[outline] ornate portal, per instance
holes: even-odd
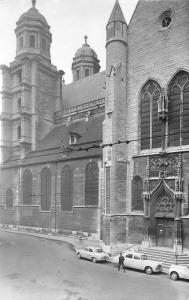
[[[171,197],[165,196],[161,198],[157,201],[156,206],[156,212],[161,212],[166,213],[175,212],[175,209],[176,205],[175,200],[170,198]]]

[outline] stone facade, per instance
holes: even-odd
[[[188,116],[189,104],[189,62],[188,58],[189,38],[189,4],[187,0],[168,1],[150,1],[140,0],[137,6],[129,25],[127,25],[118,1],[116,1],[106,28],[107,35],[106,48],[106,71],[99,73],[100,66],[97,54],[87,43],[87,36],[83,46],[77,50],[72,64],[73,84],[65,85],[62,77],[64,73],[51,64],[50,49],[51,39],[50,28],[45,18],[33,7],[18,20],[16,32],[18,45],[16,60],[8,66],[1,66],[3,77],[2,104],[2,141],[1,194],[0,211],[1,223],[42,228],[59,232],[80,232],[102,240],[106,246],[141,243],[147,246],[156,246],[173,247],[178,254],[184,247],[188,249],[189,207],[189,178],[188,174],[189,162],[189,120]],[[32,195],[28,194],[23,184],[32,178]],[[63,210],[68,200],[72,203],[72,209]],[[47,211],[41,209],[45,201],[50,201]],[[27,27],[32,25],[35,34],[31,37]],[[35,30],[37,21],[42,31]],[[66,169],[68,176],[63,176]]]

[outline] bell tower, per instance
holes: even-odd
[[[10,63],[10,66],[1,65],[2,79],[3,83],[2,88],[2,112],[1,116],[2,132],[2,139],[1,144],[3,161],[22,159],[30,151],[36,149],[38,140],[52,128],[53,124],[53,113],[56,108],[56,103],[60,102],[61,96],[59,91],[60,79],[61,75],[57,71],[56,67],[51,64],[50,48],[52,40],[49,26],[44,16],[36,9],[36,0],[32,0],[32,7],[26,12],[21,15],[16,25],[15,33],[17,41],[16,52],[16,56],[14,61]],[[49,120],[48,122],[44,120]]]
[[[17,26],[15,30],[17,40],[17,44],[16,57],[20,56],[24,54],[30,55],[39,55],[45,59],[49,61],[51,60],[50,52],[50,48],[52,40],[52,36],[50,32],[50,27],[47,22],[45,18],[36,8],[36,0],[32,0],[32,6],[27,12],[22,14],[17,22]]]
[[[75,56],[73,59],[72,68],[73,77],[73,81],[76,81],[82,79],[91,75],[99,72],[100,68],[99,60],[96,53],[90,46],[87,42],[88,37],[86,35],[84,36],[85,42],[81,48],[80,48],[76,51]]]

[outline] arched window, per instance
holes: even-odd
[[[98,166],[96,162],[92,162],[87,164],[85,172],[85,205],[98,205],[98,197],[99,171]]]
[[[42,38],[42,49],[45,50],[46,50],[47,47],[46,43],[46,39],[44,38]]]
[[[79,80],[80,75],[80,71],[78,69],[76,72],[76,80]]]
[[[85,77],[88,77],[89,75],[89,69],[85,69]]]
[[[169,98],[168,107],[168,146],[177,146],[189,144],[189,74],[184,71],[180,71],[172,80],[169,86],[168,93],[168,100]]]
[[[45,211],[49,211],[50,210],[51,202],[51,177],[50,170],[48,168],[44,168],[41,173],[41,210]]]
[[[61,179],[61,210],[64,211],[72,211],[73,205],[73,174],[71,169],[69,166],[65,166],[62,170]]]
[[[141,92],[140,99],[141,107],[140,107],[141,129],[141,150],[161,147],[161,123],[158,118],[158,104],[157,102],[160,97],[161,93],[161,88],[158,83],[152,80],[151,80],[146,83]]]
[[[19,48],[23,48],[23,37],[21,37],[23,36],[19,37]]]
[[[18,107],[18,111],[21,111],[21,98],[18,98],[18,102],[17,103]]]
[[[32,172],[29,170],[25,170],[23,176],[23,204],[27,205],[31,205],[32,203],[32,180],[33,182],[32,177],[33,179]]]
[[[132,181],[132,210],[143,210],[143,201],[142,197],[143,187],[143,182],[140,176],[135,176]]]
[[[21,139],[21,126],[20,124],[17,128],[17,138],[20,139]]]
[[[6,192],[6,208],[13,208],[13,193],[11,188],[9,188]]]
[[[18,70],[20,71],[17,71],[16,75],[17,73],[17,83],[19,86],[22,82],[22,70]]]
[[[34,48],[35,48],[35,36],[34,35],[30,35],[29,40],[29,47]]]

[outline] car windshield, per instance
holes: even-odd
[[[94,252],[98,253],[102,253],[103,251],[103,250],[99,248],[94,250],[96,251]]]
[[[148,259],[146,255],[141,255],[141,260],[147,260]]]

